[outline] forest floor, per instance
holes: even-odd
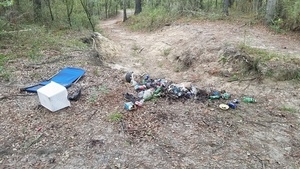
[[[0,121],[0,168],[169,168],[300,168],[300,146],[300,87],[298,80],[280,81],[269,78],[259,78],[252,73],[236,80],[234,72],[237,60],[224,64],[219,61],[223,54],[229,51],[234,51],[238,45],[243,44],[254,48],[258,48],[296,59],[300,57],[300,41],[298,37],[287,34],[277,34],[262,26],[250,26],[240,22],[210,21],[175,22],[154,32],[132,32],[123,25],[121,16],[100,22],[99,27],[103,30],[102,34],[117,48],[118,55],[107,64],[101,65],[89,52],[76,50],[61,54],[54,51],[44,51],[47,57],[37,61],[18,59],[10,61],[10,65],[15,68],[11,83],[1,82],[0,97],[1,106]],[[221,110],[219,104],[228,102],[227,100],[197,101],[190,99],[171,100],[166,98],[159,98],[146,102],[136,110],[128,111],[123,108],[125,102],[124,93],[136,93],[131,84],[124,81],[124,74],[132,70],[136,75],[145,73],[155,79],[165,79],[174,83],[189,82],[203,90],[225,90],[230,93],[232,99],[241,99],[244,95],[256,98],[257,103],[238,103],[237,109]],[[82,87],[82,95],[78,101],[72,101],[70,107],[52,113],[40,105],[37,94],[19,93],[19,89],[50,77],[66,66],[80,67],[87,71],[85,76],[76,83]]]

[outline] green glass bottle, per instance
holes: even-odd
[[[162,90],[162,86],[158,87],[154,92],[154,94],[159,94]]]
[[[228,93],[224,93],[220,96],[222,96],[222,98],[227,100],[232,96]]]
[[[257,101],[253,98],[249,97],[243,97],[242,101],[243,99],[243,102],[248,103],[254,103]]]
[[[220,96],[218,95],[213,95],[208,97],[210,98],[208,99],[220,99]]]

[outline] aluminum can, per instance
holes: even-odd
[[[237,105],[232,102],[229,102],[228,105],[230,108],[235,109],[237,108]]]

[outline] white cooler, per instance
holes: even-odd
[[[67,97],[68,97],[68,93],[65,87],[55,82],[51,81],[50,83],[44,86],[37,90],[38,95],[41,105],[53,112],[69,106],[70,106],[70,102]]]

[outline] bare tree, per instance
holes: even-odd
[[[88,19],[93,31],[95,31],[95,26],[92,19],[92,13],[93,9],[90,9],[91,6],[89,5],[87,0],[80,0],[82,6],[86,14]]]
[[[15,0],[15,9],[20,12],[21,10],[20,4],[20,0]]]
[[[254,0],[252,1],[253,5],[253,11],[256,12],[257,15],[262,6],[262,1],[264,0]]]
[[[124,23],[127,19],[126,4],[127,6],[126,0],[123,0],[123,21]]]
[[[135,0],[135,10],[134,14],[136,15],[142,12],[142,7],[141,0]]]
[[[33,0],[33,4],[34,18],[35,21],[39,21],[41,19],[42,11],[42,4],[41,0]]]
[[[277,0],[267,0],[267,4],[266,11],[265,20],[267,24],[273,23],[272,22],[275,16],[276,12]]]
[[[51,5],[51,1],[49,0],[45,0],[46,4],[48,7],[51,18],[52,21],[54,21],[54,18]]]
[[[230,7],[230,0],[223,0],[223,12],[227,17],[229,14],[228,8]]]
[[[74,7],[74,0],[65,0],[64,2],[66,6],[67,17],[68,21],[70,27],[72,27],[71,17]]]
[[[108,18],[108,0],[105,0],[104,2],[105,14],[105,18]]]

